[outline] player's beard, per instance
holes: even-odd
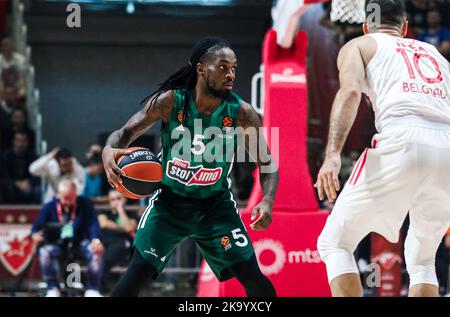
[[[222,99],[224,99],[224,100],[228,98],[230,94],[230,91],[226,90],[221,91],[216,89],[211,85],[208,82],[207,85],[206,85],[208,93],[214,97]]]

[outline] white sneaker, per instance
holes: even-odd
[[[101,293],[96,290],[92,290],[92,289],[90,290],[86,290],[84,294],[84,297],[103,297],[103,295],[101,295]]]
[[[45,296],[46,297],[61,297],[61,294],[59,289],[57,288],[53,288],[48,290],[47,291],[47,292]]]

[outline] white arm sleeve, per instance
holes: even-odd
[[[293,14],[301,8],[304,4],[304,0],[278,0],[277,4],[272,10],[273,27],[277,34],[277,42],[280,46],[282,42],[287,31],[288,25]]]
[[[34,176],[47,176],[49,172],[48,166],[52,158],[52,153],[49,153],[39,158],[29,165],[29,172]]]

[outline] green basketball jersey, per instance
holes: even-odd
[[[164,172],[162,183],[170,188],[175,193],[184,197],[199,198],[207,198],[230,188],[231,182],[229,175],[237,148],[237,136],[236,131],[238,111],[241,103],[241,98],[232,92],[228,99],[223,101],[217,109],[210,115],[204,115],[199,113],[190,94],[188,103],[185,107],[185,89],[174,90],[174,105],[170,117],[161,132],[162,142],[162,154],[161,161]]]

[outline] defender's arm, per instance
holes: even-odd
[[[339,54],[337,63],[339,71],[340,88],[336,95],[331,111],[329,133],[324,164],[319,172],[315,187],[317,187],[319,199],[323,200],[325,198],[324,191],[331,202],[336,198],[336,192],[339,188],[338,176],[341,165],[340,155],[347,137],[356,117],[361,98],[365,76],[365,70],[364,61],[358,44],[358,40],[353,40],[346,44],[341,50]]]

